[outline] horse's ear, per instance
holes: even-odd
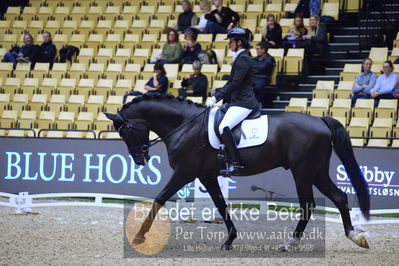
[[[123,121],[120,117],[115,114],[108,113],[104,112],[105,116],[109,119],[116,122],[122,122],[123,124]]]

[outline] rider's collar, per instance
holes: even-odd
[[[236,58],[237,58],[239,54],[245,51],[245,49],[243,48],[235,52],[233,52],[232,59],[233,63],[234,62]]]

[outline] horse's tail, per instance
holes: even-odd
[[[323,122],[327,125],[331,132],[331,138],[333,145],[334,150],[337,155],[343,164],[353,186],[356,191],[357,197],[359,202],[360,208],[365,218],[369,220],[370,202],[370,198],[369,193],[368,184],[365,179],[355,158],[352,147],[350,139],[345,129],[340,122],[333,118],[329,117],[322,117]]]

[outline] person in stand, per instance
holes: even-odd
[[[17,62],[26,63],[33,63],[36,58],[39,51],[39,47],[36,45],[34,45],[34,43],[32,35],[28,33],[27,32],[24,36],[24,46],[20,47],[21,48],[15,47],[9,52],[5,54],[3,60],[2,58],[2,62],[12,62],[13,64],[14,69],[16,68]]]
[[[202,15],[201,13],[198,24],[193,27],[199,31],[199,33],[203,33],[205,30],[206,25],[208,21],[205,17],[206,15],[210,10],[210,5],[209,0],[200,0],[199,4],[200,10],[202,11]]]
[[[227,37],[229,40],[229,47],[233,53],[233,63],[230,77],[225,86],[217,90],[214,95],[209,100],[207,105],[211,107],[226,96],[230,96],[230,100],[229,107],[223,119],[218,128],[221,135],[221,140],[225,147],[227,158],[227,168],[221,170],[220,174],[227,176],[235,174],[239,168],[242,168],[239,152],[233,137],[231,130],[251,113],[254,109],[258,108],[259,104],[255,96],[252,85],[253,81],[253,61],[247,50],[250,49],[251,33],[248,29],[244,29],[239,27],[236,27],[228,32]]]
[[[216,34],[221,33],[226,33],[239,23],[240,17],[237,13],[228,7],[224,7],[222,0],[213,0],[214,6],[215,4],[216,9],[204,16],[208,21],[206,25],[204,33],[213,34],[215,39]]]
[[[193,28],[189,28],[185,33],[185,38],[186,42],[184,46],[183,45],[182,62],[184,64],[191,64],[196,60],[198,60],[198,54],[202,53],[202,49],[201,45],[197,41],[197,36],[198,34],[197,29]]]
[[[146,84],[144,88],[147,94],[165,94],[167,91],[169,83],[168,84],[168,79],[166,76],[166,72],[162,63],[156,63],[154,66],[154,70],[153,75]],[[126,102],[127,97],[130,95],[137,96],[142,94],[141,92],[132,90],[132,91],[124,95],[123,100],[123,102]]]
[[[50,63],[51,67],[54,62],[55,57],[57,51],[56,46],[52,43],[51,34],[50,32],[44,31],[42,37],[43,35],[43,42],[40,47],[40,51],[38,56],[36,62],[46,63]]]
[[[183,11],[183,13],[179,14],[178,18],[177,27],[176,31],[177,30],[179,34],[183,33],[189,28],[196,25],[198,21],[198,17],[196,15],[192,10],[192,6],[191,2],[185,0],[181,3]]]
[[[328,47],[327,34],[326,27],[322,24],[320,24],[318,15],[313,15],[311,16],[310,17],[310,28],[308,32],[303,38],[308,41],[306,44],[306,49],[308,54],[323,54],[328,52]]]
[[[269,85],[271,81],[271,77],[275,64],[275,60],[272,56],[267,53],[268,48],[268,44],[264,42],[261,42],[256,45],[256,50],[257,56],[253,60],[254,65],[253,68],[253,81],[255,88],[254,87],[256,97],[259,102],[263,102],[265,86]]]
[[[170,28],[167,32],[167,43],[165,43],[162,50],[161,55],[157,56],[156,55],[156,60],[158,63],[167,64],[176,64],[180,62],[182,53],[182,47],[180,43],[179,42],[179,35],[176,30]]]
[[[304,45],[301,45],[304,40],[304,36],[308,33],[308,31],[304,25],[303,18],[300,14],[299,14],[295,16],[294,20],[294,24],[288,31],[285,37],[284,36],[284,41],[282,42],[283,46],[286,50],[290,48],[302,47]]]
[[[397,74],[393,72],[394,68],[391,61],[386,61],[383,65],[383,71],[384,73],[380,75],[377,79],[375,86],[370,90],[371,97],[375,100],[375,106],[379,105],[378,104],[380,99],[395,99],[399,90],[399,78]]]
[[[181,84],[183,88],[179,89],[179,96],[185,98],[188,96],[199,96],[203,97],[203,102],[205,102],[207,96],[207,92],[208,82],[207,77],[203,74],[201,72],[201,65],[200,61],[197,60],[193,62],[193,71],[194,73],[183,78]]]
[[[353,96],[351,97],[352,101],[352,105],[354,105],[357,99],[370,99],[370,91],[375,85],[378,76],[373,72],[371,70],[373,61],[369,58],[367,58],[363,60],[362,65],[362,72],[356,76],[355,80],[352,87]]]
[[[276,48],[281,46],[282,40],[282,31],[281,26],[277,23],[275,21],[275,17],[272,13],[267,16],[267,24],[263,27],[261,31],[262,33],[262,39],[263,41],[268,43],[271,48]]]

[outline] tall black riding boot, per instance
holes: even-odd
[[[240,158],[238,149],[235,142],[233,135],[229,127],[225,127],[221,136],[222,141],[225,146],[227,164],[226,165],[226,169],[222,169],[220,172],[221,175],[228,176],[234,175],[237,172],[238,168],[243,168],[243,166],[241,166]]]

